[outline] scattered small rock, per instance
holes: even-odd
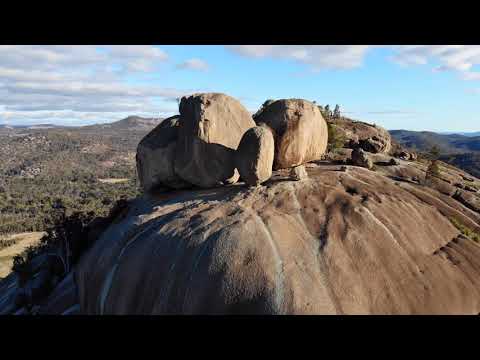
[[[351,156],[352,163],[354,166],[358,166],[363,167],[368,169],[372,169],[373,167],[373,163],[372,161],[368,155],[364,150],[360,148],[356,148],[352,153],[352,158]]]
[[[478,189],[474,187],[469,185],[465,185],[464,188],[467,191],[476,193],[477,191],[478,193]]]
[[[297,166],[291,169],[290,173],[290,177],[294,180],[297,181],[304,180],[308,178],[308,173],[307,173],[304,165],[299,165],[301,166]]]
[[[399,161],[394,158],[391,158],[391,159],[389,163],[390,166],[396,166],[400,165]]]
[[[460,176],[464,179],[463,180],[470,182],[474,182],[474,179],[465,175],[461,174]]]
[[[416,161],[418,158],[417,154],[413,152],[410,152],[403,150],[393,155],[396,157],[402,160],[409,161]]]

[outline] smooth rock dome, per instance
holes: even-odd
[[[112,224],[81,260],[75,271],[75,282],[78,286],[81,314],[478,314],[480,310],[480,245],[463,235],[450,221],[451,217],[479,232],[480,214],[468,210],[459,202],[434,190],[408,182],[401,183],[363,168],[350,166],[347,172],[339,171],[341,166],[319,166],[308,169],[309,177],[302,181],[285,181],[285,174],[273,175],[271,185],[252,188],[236,186],[161,194],[139,198],[132,203],[128,212]],[[393,174],[397,169],[388,166],[383,169]]]

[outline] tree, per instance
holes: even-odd
[[[440,151],[439,146],[435,145],[429,150],[428,154],[429,160],[430,158],[430,163],[426,171],[425,180],[426,182],[434,177],[439,177],[440,175],[440,167],[438,163],[438,159],[440,156]]]
[[[438,146],[436,145],[434,145],[429,151],[428,153],[430,160],[435,161],[433,160],[438,160],[438,159],[440,156],[440,150]]]
[[[438,162],[438,160],[432,160],[429,165],[426,171],[426,174],[425,179],[428,180],[432,178],[433,177],[439,177],[440,175],[440,168]]]
[[[324,109],[324,115],[326,118],[330,118],[332,115],[329,105],[330,104],[327,104]]]
[[[338,104],[335,107],[333,114],[333,118],[338,119],[340,118],[340,108]]]

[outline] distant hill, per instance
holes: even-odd
[[[433,145],[437,145],[442,153],[456,154],[468,152],[480,152],[480,136],[466,136],[458,134],[440,134],[432,132],[421,132],[402,130],[393,130],[389,132],[396,140],[404,146],[422,151],[428,151]]]
[[[42,124],[22,125],[16,125],[4,124],[0,124],[0,129],[44,129],[61,128],[65,126],[61,126],[52,124]]]
[[[472,136],[479,133],[471,133],[467,136],[458,134],[442,134],[431,132],[421,132],[402,130],[393,130],[389,132],[395,140],[405,147],[422,152],[426,152],[435,145],[439,147],[441,155],[441,159],[470,173],[476,176],[480,176],[480,136]]]
[[[102,128],[100,129],[123,130],[137,130],[141,131],[153,129],[156,126],[164,119],[162,118],[144,118],[137,116],[130,116],[126,118],[115,122],[102,124],[98,124],[87,126],[81,128],[88,129],[95,129]]]
[[[480,136],[480,131],[478,132],[442,132],[438,134],[445,135],[461,135],[469,137],[476,137]]]
[[[129,117],[110,123],[106,123],[82,126],[67,126],[51,124],[38,124],[20,125],[0,124],[0,129],[20,130],[25,129],[33,130],[38,129],[72,129],[70,130],[79,129],[87,130],[98,129],[127,130],[137,130],[141,131],[150,130],[161,122],[164,118],[145,118],[137,116],[129,116]]]
[[[103,216],[114,202],[123,197],[134,197],[137,193],[135,158],[137,143],[162,119],[146,119],[132,116],[110,124],[75,127],[43,125],[11,127],[5,126],[0,127],[0,210],[0,235],[28,232],[44,231],[52,213],[51,209],[59,200],[69,212],[78,211],[85,213],[91,212]]]

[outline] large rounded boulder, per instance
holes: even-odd
[[[265,124],[273,129],[275,137],[275,150],[274,169],[288,168],[297,166],[310,161],[319,160],[326,151],[328,140],[328,132],[327,125],[320,112],[317,106],[308,101],[300,99],[285,99],[275,101],[266,106],[262,111],[255,119],[257,124]]]
[[[141,185],[144,191],[148,192],[159,186],[164,186],[179,189],[189,185],[177,175],[174,170],[174,163],[177,145],[178,133],[179,115],[164,120],[141,140],[137,148],[136,162],[138,177]]]
[[[180,120],[179,135],[175,160],[175,171],[182,179],[200,187],[206,188],[224,184],[232,183],[238,175],[235,170],[234,161],[235,152],[245,131],[255,126],[252,117],[242,104],[233,98],[224,94],[216,93],[203,93],[181,98],[180,106]]]
[[[265,126],[257,126],[246,131],[241,140],[235,156],[235,164],[243,181],[247,184],[253,186],[259,185],[267,180],[271,177],[274,157],[274,138],[271,130]]]

